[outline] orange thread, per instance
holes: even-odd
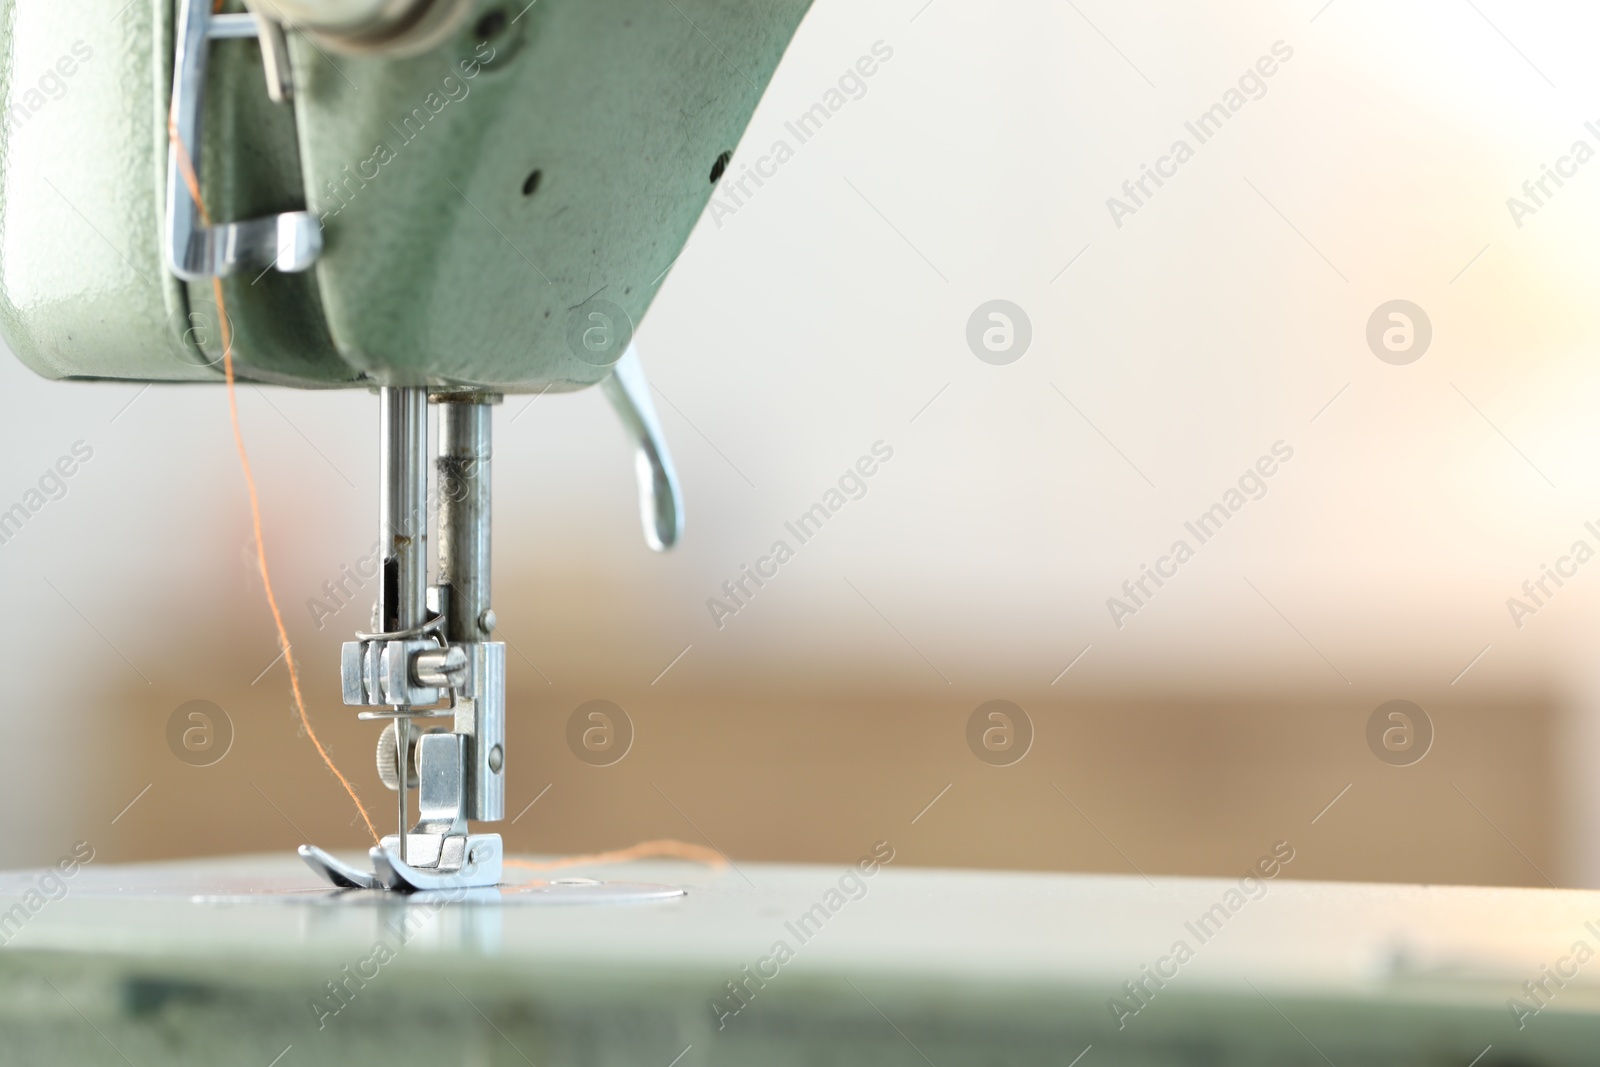
[[[241,431],[237,405],[231,346],[231,332],[225,310],[221,278],[214,278],[213,283],[224,350],[223,359],[232,428],[249,495],[257,559],[267,599],[283,651],[294,699],[301,723],[324,763],[344,788],[357,808],[375,843],[381,844],[381,839],[353,786],[339,769],[317,736],[308,717],[289,640],[272,585],[265,552],[257,490]]]
[[[721,853],[707,847],[672,839],[659,839],[644,842],[619,850],[564,858],[546,863],[509,859],[503,861],[504,865],[540,871],[546,871],[571,867],[609,864],[648,858],[670,858],[702,863],[715,868],[724,868],[730,863]]]
[[[375,843],[381,844],[381,839],[356,791],[320,741],[307,714],[289,639],[273,589],[265,551],[258,494],[242,433],[238,411],[232,353],[231,325],[226,311],[222,279],[213,277],[213,284],[223,351],[223,362],[232,431],[247,486],[258,566],[290,679],[292,693],[301,724],[322,760],[343,787],[356,807]],[[203,222],[209,227],[211,222],[187,148],[177,133],[173,116],[169,115],[168,132],[176,151],[180,171]]]
[[[177,131],[175,114],[169,114],[168,127],[169,139],[175,147],[180,174],[204,224],[210,226],[211,220],[199,187],[197,176],[194,170],[187,149]]]

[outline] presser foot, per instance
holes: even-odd
[[[384,838],[383,845],[373,847],[369,853],[373,866],[372,873],[348,865],[315,845],[302,845],[297,852],[310,869],[336,888],[380,889],[395,892],[411,892],[494,887],[500,883],[503,866],[503,850],[500,836],[496,834],[475,834],[443,840],[428,858],[437,865],[419,867],[400,860],[396,850],[399,841],[393,836]],[[416,856],[424,835],[409,835],[407,851]]]
[[[300,845],[297,853],[311,870],[337,888],[378,889],[380,885],[376,876],[346,864],[319,847],[311,845]]]

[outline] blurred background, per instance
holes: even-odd
[[[665,557],[641,541],[629,445],[599,394],[506,398],[495,427],[495,610],[510,648],[510,849],[561,854],[681,837],[747,860],[846,861],[888,839],[901,864],[1235,876],[1281,840],[1295,847],[1290,878],[1600,887],[1600,671],[1592,660],[1600,619],[1600,551],[1599,164],[1573,160],[1534,202],[1522,189],[1584,143],[1600,150],[1600,76],[1589,54],[1600,12],[1574,3],[1238,2],[1198,5],[818,1],[781,66],[717,196],[636,334],[688,498],[687,537]],[[24,500],[62,455],[93,453],[0,549],[0,632],[13,660],[0,765],[10,867],[50,862],[86,838],[108,862],[365,843],[359,818],[300,730],[254,558],[246,497],[221,388],[46,382],[0,359],[0,511]],[[339,704],[338,645],[370,620],[371,582],[344,606],[323,591],[372,549],[376,510],[376,398],[242,387],[241,416],[261,490],[267,548],[315,726],[385,828],[392,807],[372,768],[376,730]],[[880,65],[752,196],[727,189],[866,55]],[[220,761],[195,767],[169,747],[169,719],[194,699],[222,708],[232,736]],[[893,457],[804,545],[785,530],[875,446]],[[613,702],[632,741],[613,763],[568,742],[573,712],[593,699]],[[1188,528],[1277,446],[1275,473],[1203,544]],[[1025,323],[999,365],[969,344],[969,321],[994,299]],[[781,539],[795,554],[734,615],[707,605]],[[968,742],[974,710],[996,699],[1016,704],[1010,750]],[[1369,344],[1369,319],[1395,299],[1414,305],[1410,348]],[[1204,144],[1189,128],[1265,58],[1276,58]],[[1194,555],[1133,600],[1124,590],[1182,539]],[[1375,709],[1410,700],[1409,735],[1371,741]],[[1193,151],[1160,186],[1124,192],[1182,139]]]

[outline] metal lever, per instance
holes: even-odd
[[[601,386],[635,445],[635,465],[639,491],[641,518],[647,543],[654,551],[665,551],[675,544],[683,532],[684,512],[679,483],[650,394],[650,388],[635,346],[630,346]]]
[[[192,282],[231,275],[241,270],[263,270],[275,265],[281,272],[302,272],[313,265],[323,248],[320,224],[310,212],[299,211],[243,221],[205,225],[188,180],[199,183],[203,108],[210,43],[216,39],[253,38],[263,40],[271,85],[273,74],[283,72],[282,41],[266,37],[255,14],[213,14],[211,0],[181,0],[177,29],[172,96],[172,119],[177,139],[169,145],[166,253],[169,269],[181,279]],[[183,170],[180,151],[188,156],[189,174]]]

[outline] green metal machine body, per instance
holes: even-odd
[[[240,376],[301,387],[390,385],[520,392],[582,388],[603,381],[610,369],[577,342],[595,321],[623,335],[640,321],[711,193],[810,0],[476,0],[447,38],[417,55],[339,54],[301,33],[288,34],[293,101],[269,100],[263,49],[254,39],[214,40],[205,82],[203,135],[192,151],[206,208],[218,223],[304,209],[319,220],[322,250],[308,271],[240,271],[222,283]],[[163,264],[176,15],[175,0],[84,0],[72,3],[0,0],[0,96],[8,118],[0,132],[0,332],[22,361],[46,377],[200,382],[220,379],[220,337],[211,282],[180,282]]]

